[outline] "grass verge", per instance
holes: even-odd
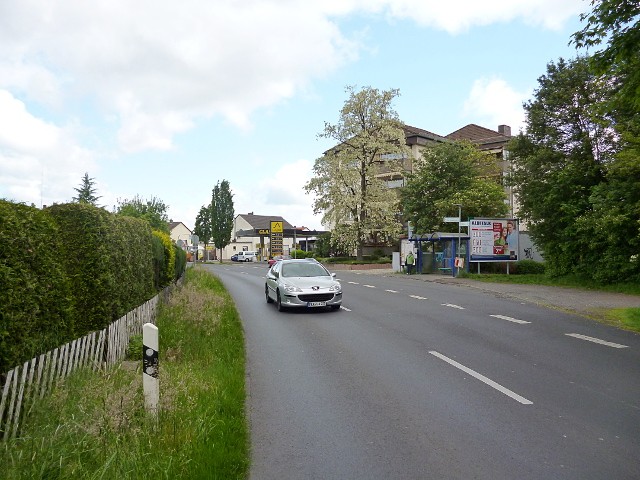
[[[243,479],[247,477],[249,461],[248,429],[244,409],[245,394],[244,345],[241,323],[231,299],[217,279],[201,269],[190,268],[183,286],[175,291],[167,305],[161,307],[157,321],[160,337],[159,367],[160,371],[160,410],[156,421],[145,413],[142,387],[141,362],[128,362],[107,372],[78,372],[59,384],[50,395],[38,402],[24,424],[19,438],[0,443],[0,462],[2,479]]]

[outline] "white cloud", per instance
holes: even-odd
[[[117,114],[122,126],[119,137],[125,150],[170,147],[172,135],[189,127],[193,118],[220,115],[241,128],[250,128],[250,116],[253,111],[292,96],[312,78],[326,75],[340,66],[357,52],[357,46],[344,37],[325,15],[307,2],[234,1],[222,0],[211,2],[188,0],[181,2],[158,2],[154,0],[94,2],[28,0],[5,5],[0,21],[0,51],[0,72],[15,68],[25,71],[46,65],[36,96],[40,98],[49,88],[65,89],[50,92],[51,97],[83,94],[98,98],[103,110]],[[45,82],[47,72],[65,82]],[[0,87],[16,86],[14,80]]]
[[[531,95],[531,91],[521,92],[516,91],[502,79],[496,77],[478,79],[474,82],[463,108],[463,116],[474,119],[474,123],[481,122],[487,125],[492,125],[491,129],[497,129],[498,125],[506,124],[510,126],[513,134],[517,134],[519,130],[524,128],[525,122],[524,112],[522,105]]]
[[[443,2],[439,0],[330,0],[319,2],[304,0],[231,0],[170,2],[153,0],[96,2],[24,0],[18,2],[4,2],[0,9],[0,87],[17,91],[43,104],[53,105],[81,96],[97,100],[106,115],[115,114],[119,121],[118,141],[125,151],[171,148],[173,136],[190,128],[198,118],[220,116],[239,128],[250,129],[252,112],[292,97],[313,79],[323,77],[356,58],[363,46],[355,33],[353,38],[339,29],[339,20],[349,16],[374,13],[386,15],[389,19],[408,19],[422,25],[457,33],[474,26],[520,18],[528,22],[554,29],[586,7],[581,0],[500,0]]]
[[[70,201],[75,193],[73,188],[79,185],[82,175],[93,167],[92,157],[89,152],[78,146],[71,132],[38,118],[30,113],[23,102],[4,90],[0,90],[0,197],[41,205],[63,200]]]

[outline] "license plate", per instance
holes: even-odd
[[[321,302],[317,301],[319,302],[309,302],[307,303],[307,307],[322,307],[326,306],[326,302]]]

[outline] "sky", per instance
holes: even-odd
[[[94,0],[0,0],[0,198],[39,206],[71,202],[86,172],[93,181],[99,205],[111,211],[123,200],[158,198],[168,206],[168,217],[193,229],[200,208],[210,203],[213,186],[227,179],[233,194],[235,214],[280,215],[293,225],[322,230],[321,215],[313,215],[313,196],[304,193],[314,162],[334,143],[320,136],[326,123],[336,124],[347,97],[346,86],[400,90],[393,104],[402,122],[444,136],[471,123],[495,130],[502,124],[510,125],[514,134],[524,127],[523,103],[531,99],[548,63],[579,54],[570,43],[571,35],[582,28],[579,15],[589,10],[589,1],[579,0],[221,0]]]

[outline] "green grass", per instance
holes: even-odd
[[[24,424],[19,438],[0,444],[1,478],[8,479],[245,479],[248,473],[249,455],[248,427],[245,416],[244,342],[241,324],[231,299],[216,278],[196,267],[188,270],[185,285],[174,292],[169,303],[161,308],[157,323],[160,335],[160,410],[156,421],[144,411],[140,362],[124,364],[107,372],[79,372],[69,377],[38,403]]]

